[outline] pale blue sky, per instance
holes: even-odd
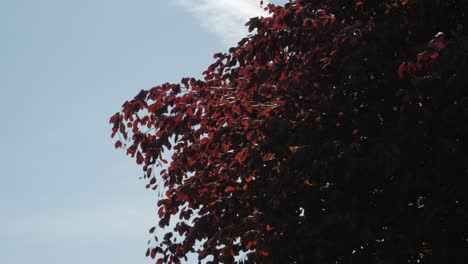
[[[174,82],[185,76],[198,76],[212,61],[212,53],[226,51],[242,34],[242,20],[258,11],[256,0],[176,0],[172,1],[150,0],[0,0],[0,138],[0,263],[5,264],[95,264],[110,263],[114,264],[151,263],[144,255],[149,237],[147,231],[156,220],[155,209],[156,193],[144,189],[145,181],[139,180],[140,168],[121,151],[116,151],[110,138],[108,118],[119,109],[124,101],[133,97],[141,88],[148,88],[167,81]]]

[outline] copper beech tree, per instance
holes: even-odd
[[[214,62],[204,73],[204,79],[183,78],[180,84],[165,84],[141,91],[110,119],[113,138],[117,133],[115,147],[122,148],[142,166],[148,187],[163,192],[158,204],[158,223],[149,233],[164,231],[165,235],[157,236],[146,253],[157,263],[186,263],[188,253],[195,253],[202,263],[414,263],[468,263],[468,50],[467,27],[468,1],[464,0],[295,0],[282,6],[266,5],[271,17],[251,19],[247,24],[251,33],[226,53],[215,53]],[[172,157],[165,161],[163,153]]]

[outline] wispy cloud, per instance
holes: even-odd
[[[244,25],[251,17],[262,16],[266,16],[269,14],[260,7],[259,0],[176,0],[179,5],[186,9],[191,13],[199,20],[202,27],[207,30],[217,35],[225,45],[234,45],[243,37],[248,33],[247,29]]]

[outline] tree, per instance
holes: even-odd
[[[157,189],[159,184],[164,186],[163,198],[158,202],[159,228],[166,228],[168,233],[146,252],[159,263],[181,263],[189,252],[196,252],[200,258],[217,263],[466,263],[468,256],[468,102],[467,27],[468,1],[378,0],[295,0],[282,6],[266,5],[272,17],[252,18],[247,24],[251,33],[226,53],[214,54],[215,62],[203,73],[205,79],[183,78],[180,84],[165,84],[142,91],[111,118],[113,138],[118,132],[125,142],[117,141],[115,147],[122,148],[141,165],[149,182],[147,188]],[[173,230],[167,230],[171,217],[179,219]],[[169,162],[162,157],[164,151],[173,153]],[[154,167],[164,166],[157,176]]]

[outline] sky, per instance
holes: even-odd
[[[149,88],[165,82],[176,82],[186,76],[200,77],[203,70],[213,62],[212,56],[215,52],[226,51],[246,34],[243,25],[248,17],[265,14],[256,0],[175,0],[171,1],[151,0],[0,0],[0,161],[0,264],[36,264],[153,263],[144,256],[149,235],[147,230],[156,223],[156,193],[146,190],[144,181],[138,179],[142,174],[135,161],[126,156],[123,150],[115,150],[110,135],[109,117],[119,110],[123,102],[137,94],[140,89]],[[272,1],[278,4],[286,1]]]

